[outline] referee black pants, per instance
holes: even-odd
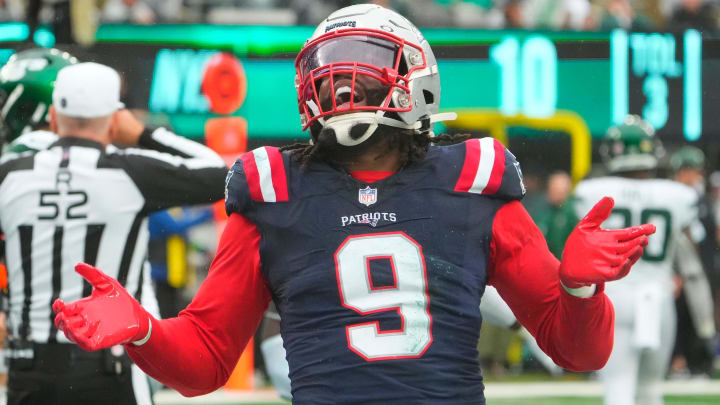
[[[107,351],[86,352],[72,344],[35,344],[34,349],[34,358],[31,362],[10,360],[7,405],[90,405],[105,404],[136,405],[129,359],[123,363],[123,367],[108,367]]]

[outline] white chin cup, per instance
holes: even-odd
[[[378,126],[377,114],[374,112],[358,112],[334,116],[326,120],[323,127],[334,130],[337,142],[344,146],[355,146],[367,140],[374,132]],[[353,127],[360,124],[368,124],[369,126],[363,135],[356,139],[354,139],[350,136],[350,132]]]
[[[379,124],[385,125],[401,129],[419,130],[422,126],[421,122],[416,122],[412,124],[406,124],[397,120],[385,117],[383,111],[375,112],[358,112],[334,116],[324,121],[323,128],[333,129],[335,133],[337,142],[344,146],[355,146],[367,140],[376,130]],[[457,114],[452,112],[433,114],[430,118],[430,124],[441,121],[456,120]],[[356,139],[352,139],[350,135],[350,131],[352,127],[359,124],[368,124],[369,126],[363,135]]]

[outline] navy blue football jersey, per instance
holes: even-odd
[[[443,147],[431,147],[424,162],[407,166],[391,176],[370,184],[357,180],[344,171],[323,163],[313,163],[304,169],[286,153],[270,147],[259,148],[242,156],[227,175],[226,206],[228,213],[239,212],[255,224],[261,234],[260,255],[262,270],[282,319],[281,331],[288,357],[294,404],[359,404],[382,403],[425,404],[484,404],[483,387],[476,347],[481,324],[479,305],[487,280],[487,270],[493,220],[498,209],[508,201],[520,199],[524,193],[520,168],[513,155],[491,137]]]

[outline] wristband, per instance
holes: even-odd
[[[562,287],[564,288],[567,293],[573,296],[581,298],[590,298],[595,294],[596,290],[596,283],[588,286],[584,286],[577,288],[570,288],[566,286],[561,282]]]
[[[140,346],[146,343],[150,338],[152,330],[152,323],[151,319],[148,319],[149,325],[148,333],[147,334],[143,339],[136,341],[132,342],[132,344],[136,346]]]

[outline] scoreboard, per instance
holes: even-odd
[[[617,30],[591,40],[558,39],[558,34],[519,32],[499,35],[497,42],[463,49],[468,55],[440,59],[441,78],[449,69],[451,78],[443,81],[443,106],[463,108],[473,104],[477,107],[496,109],[505,116],[521,115],[534,118],[550,118],[560,110],[576,112],[585,120],[593,136],[601,137],[608,126],[622,122],[627,113],[640,115],[656,129],[659,138],[675,142],[692,142],[719,136],[720,115],[716,112],[720,106],[720,40],[703,37],[697,30],[690,30],[680,33],[633,33]],[[477,73],[476,79],[469,77],[471,70]]]
[[[660,140],[677,143],[697,142],[708,143],[720,138],[720,37],[711,37],[694,30],[674,33],[604,32],[561,32],[499,31],[427,28],[422,30],[433,48],[438,61],[442,85],[441,107],[446,111],[472,112],[510,118],[525,118],[540,122],[566,113],[579,117],[593,138],[602,137],[608,126],[621,122],[628,113],[640,115],[654,127]],[[190,137],[202,136],[205,121],[214,115],[202,90],[203,74],[207,60],[220,51],[230,52],[239,60],[246,76],[246,97],[241,107],[231,115],[245,118],[250,139],[299,138],[306,136],[301,132],[294,88],[294,56],[313,31],[313,27],[284,27],[181,25],[136,26],[122,25],[105,25],[100,27],[97,44],[89,48],[68,49],[82,60],[94,60],[109,64],[121,71],[127,84],[126,105],[149,110],[156,119],[168,121],[178,132]],[[21,46],[23,32],[17,23],[0,25],[0,61]],[[53,45],[52,34],[45,31],[34,39],[46,46]]]
[[[489,58],[499,71],[499,79],[497,109],[505,115],[523,114],[530,117],[541,118],[553,116],[558,108],[558,88],[568,86],[578,86],[579,93],[587,93],[588,97],[577,95],[578,101],[599,109],[609,106],[608,120],[614,124],[621,123],[629,113],[639,114],[662,135],[673,136],[681,133],[688,142],[698,140],[703,132],[703,126],[709,129],[718,124],[717,115],[708,113],[703,121],[702,38],[697,30],[689,30],[677,37],[671,34],[649,33],[628,33],[619,30],[611,32],[608,39],[609,53],[590,55],[590,60],[597,58],[603,61],[609,75],[609,94],[598,86],[598,81],[605,82],[607,77],[594,76],[580,66],[559,76],[557,50],[554,42],[546,36],[532,33],[523,39],[514,34],[502,37],[499,42],[490,46]],[[708,64],[708,78],[720,77],[719,67]],[[715,96],[710,92],[706,92],[708,99]],[[712,79],[706,82],[711,88]]]

